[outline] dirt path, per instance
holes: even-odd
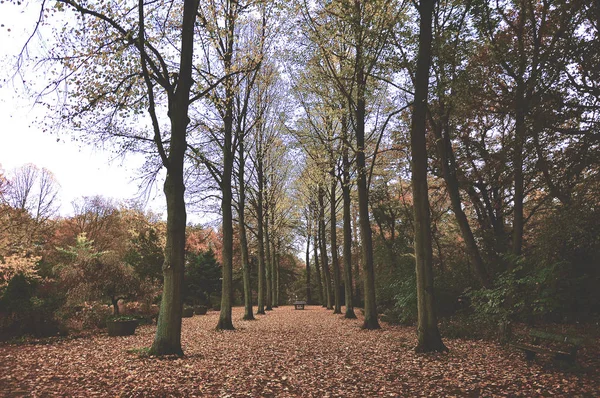
[[[360,320],[347,320],[315,305],[297,312],[291,307],[280,307],[251,322],[241,320],[242,308],[234,308],[234,324],[238,330],[231,332],[214,331],[218,318],[216,312],[183,320],[183,348],[186,356],[181,359],[142,358],[130,350],[150,346],[154,335],[154,326],[139,327],[134,337],[109,337],[105,335],[59,342],[49,345],[0,346],[0,396],[123,396],[294,397],[434,396],[600,396],[600,379],[591,372],[562,372],[539,363],[528,365],[519,354],[492,343],[460,340],[446,340],[450,354],[416,355],[412,349],[415,345],[414,328],[385,326],[379,331],[360,331]]]

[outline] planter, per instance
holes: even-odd
[[[184,318],[188,318],[193,317],[194,313],[194,309],[190,307],[185,307],[183,310],[182,317]]]
[[[207,308],[206,306],[196,306],[195,309],[195,314],[198,315],[204,315],[206,314],[208,309]]]
[[[115,320],[111,321],[107,321],[107,328],[109,336],[124,336],[133,335],[138,324],[137,320]]]

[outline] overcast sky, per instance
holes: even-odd
[[[81,146],[72,140],[68,131],[54,132],[42,132],[42,127],[35,121],[44,116],[45,109],[39,106],[33,106],[33,99],[24,94],[19,78],[13,79],[15,59],[33,28],[40,3],[32,2],[19,6],[8,3],[0,4],[0,166],[7,172],[26,163],[32,163],[40,167],[45,167],[53,173],[60,185],[61,214],[69,215],[72,210],[71,202],[79,197],[98,195],[123,200],[135,198],[138,193],[137,171],[143,163],[143,159],[135,155],[128,156],[124,159],[117,158],[108,150]],[[149,208],[163,214],[164,196],[155,190]]]

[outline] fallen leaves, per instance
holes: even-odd
[[[182,340],[185,358],[167,360],[140,355],[140,348],[152,345],[154,326],[139,327],[135,336],[115,337],[100,335],[42,345],[0,346],[0,395],[15,396],[163,396],[260,397],[471,396],[596,396],[600,391],[600,381],[590,372],[567,373],[535,363],[527,364],[519,353],[493,343],[481,341],[446,340],[451,352],[442,354],[418,355],[412,351],[416,342],[413,328],[384,325],[381,331],[360,330],[361,320],[347,320],[324,309],[312,306],[298,312],[291,307],[280,307],[253,321],[242,321],[243,309],[234,308],[235,331],[218,332],[214,330],[218,317],[216,312],[183,320]]]

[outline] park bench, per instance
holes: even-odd
[[[551,355],[556,359],[569,361],[571,362],[575,360],[576,354],[579,349],[584,343],[583,338],[560,334],[551,333],[539,330],[533,329],[529,333],[532,344],[521,343],[517,342],[511,343],[511,346],[524,351],[526,360],[530,361],[534,359],[537,353]]]
[[[307,302],[301,301],[295,301],[294,304],[296,310],[303,310],[306,303]]]

